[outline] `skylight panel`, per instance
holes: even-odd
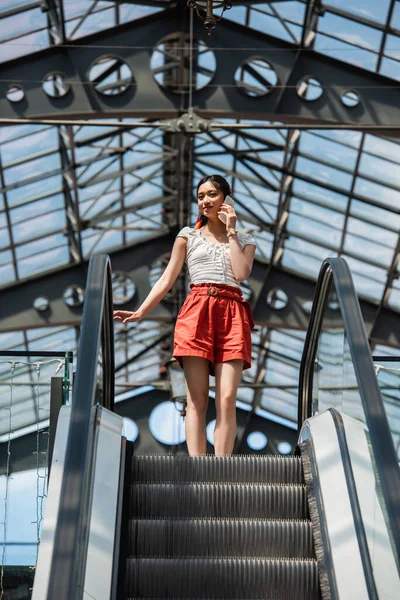
[[[300,153],[315,157],[317,159],[319,158],[335,167],[341,167],[347,170],[354,170],[357,161],[358,153],[355,149],[350,148],[339,143],[306,132],[302,132],[299,144],[299,149]]]
[[[385,159],[363,153],[359,165],[359,173],[364,176],[389,185],[400,189],[400,170],[398,166],[396,167]]]
[[[358,16],[364,19],[383,24],[387,19],[387,15],[390,3],[390,0],[379,0],[379,2],[375,0],[352,0],[351,3],[346,0],[328,0],[323,4],[326,8],[330,7],[340,9],[349,14],[349,18],[353,14]]]
[[[250,13],[249,26],[256,30],[296,44],[299,40],[299,31],[293,31],[293,26],[291,27],[281,22],[278,17],[269,15],[255,8],[253,8]]]
[[[345,191],[349,191],[351,187],[353,178],[352,174],[350,174],[336,168],[325,165],[319,164],[315,161],[299,156],[296,163],[296,172],[306,176],[317,183],[319,182],[324,183]]]
[[[15,38],[47,27],[47,21],[46,14],[39,7],[31,10],[24,11],[10,16],[1,18],[1,12],[0,15],[0,30],[2,33],[0,37],[0,42],[11,38]]]
[[[378,52],[379,50],[382,38],[382,32],[366,25],[333,14],[327,11],[324,16],[319,18],[318,25],[318,32],[331,35],[343,41],[368,50]]]
[[[52,211],[39,215],[34,218],[29,218],[13,226],[13,239],[15,244],[25,242],[32,238],[36,238],[41,235],[46,235],[53,232],[62,231],[65,226],[65,211],[63,206],[62,210]]]
[[[58,149],[58,134],[56,128],[53,127],[49,129],[42,129],[30,135],[24,135],[24,136],[2,144],[0,149],[2,164],[3,168],[8,166],[9,164],[42,152],[54,150]]]
[[[27,161],[21,164],[4,169],[4,176],[6,187],[16,183],[21,183],[34,177],[39,175],[44,177],[46,173],[50,173],[60,168],[60,157],[58,153],[53,154],[45,157]]]
[[[125,23],[134,20],[138,19],[143,18],[152,14],[155,14],[163,10],[163,8],[148,6],[144,6],[128,4],[121,4],[119,8],[120,14],[120,23]]]
[[[380,69],[380,73],[392,79],[400,80],[400,62],[384,57],[383,57]]]
[[[310,182],[295,178],[293,185],[293,193],[297,196],[324,206],[329,207],[337,211],[344,212],[346,211],[348,203],[348,197],[339,193]]]
[[[400,231],[400,215],[390,211],[353,199],[350,208],[350,214],[361,219],[371,222],[373,224],[379,225],[385,228],[396,232]]]
[[[16,206],[26,202],[27,201],[35,198],[39,198],[60,192],[62,189],[62,183],[61,174],[50,176],[43,175],[41,179],[37,181],[10,189],[7,192],[7,199],[10,207]]]
[[[349,216],[347,223],[347,230],[351,233],[353,233],[366,239],[375,242],[392,250],[393,250],[397,242],[398,236],[395,232],[388,231],[388,230],[373,224],[367,223]],[[373,255],[373,252],[369,254]]]
[[[317,33],[314,48],[317,52],[321,53],[336,59],[370,71],[376,71],[378,59],[378,55],[368,50],[347,43],[334,37],[330,37],[321,33]]]
[[[319,222],[337,229],[343,229],[345,221],[345,216],[343,213],[334,211],[292,196],[290,203],[290,210],[297,214],[307,218],[314,219]]]
[[[395,1],[394,4],[391,20],[390,24],[392,28],[396,29],[400,31],[400,3],[397,1]]]
[[[384,158],[392,162],[396,162],[400,167],[400,144],[389,140],[368,134],[365,137],[363,148],[363,151],[373,154],[379,157]]]
[[[115,4],[110,8],[106,8],[101,5],[110,5],[110,3],[98,2],[94,10],[85,16],[81,16],[75,19],[66,21],[66,34],[69,39],[76,39],[113,27],[117,24],[116,17]]]
[[[0,31],[3,32],[0,37],[0,62],[5,62],[14,58],[28,54],[49,46],[49,36],[47,30],[47,17],[40,7],[24,11],[10,16],[1,18],[0,12]]]
[[[50,238],[44,238],[47,242],[47,248],[51,248],[50,250],[40,252],[39,254],[32,255],[18,261],[18,272],[20,277],[23,278],[57,267],[68,264],[69,260],[69,252],[66,244],[53,247],[52,249],[51,246]]]
[[[400,192],[389,188],[383,185],[370,181],[358,176],[355,185],[355,194],[365,197],[366,200],[372,200],[377,204],[387,208],[391,208],[398,210],[400,203]]]
[[[47,29],[43,29],[34,33],[30,34],[8,41],[0,42],[0,63],[5,63],[12,60],[38,51],[47,48],[49,45],[49,37]]]
[[[246,25],[247,12],[247,8],[244,6],[232,6],[232,8],[224,13],[224,19],[233,21],[237,23],[242,25]]]
[[[277,3],[273,6],[275,10],[283,19],[288,20],[302,26],[303,25],[306,9],[306,5],[304,2],[300,2],[296,0],[291,1],[285,1]]]
[[[400,37],[394,35],[388,34],[386,37],[384,52],[385,55],[398,61],[400,60]]]
[[[298,215],[292,210],[291,210],[288,218],[287,229],[289,233],[306,238],[311,241],[321,243],[326,249],[333,250],[338,250],[341,242],[341,230],[322,223],[309,217],[305,217]]]
[[[350,146],[358,149],[360,145],[362,137],[362,133],[358,131],[335,129],[329,130],[316,130],[310,129],[308,133],[312,133],[316,136],[329,139],[335,141],[344,145]],[[305,133],[303,131],[302,135]],[[373,139],[377,139],[376,137]]]
[[[344,252],[354,257],[358,257],[361,260],[367,260],[375,267],[379,266],[388,269],[390,266],[393,256],[393,249],[374,242],[361,236],[360,233],[354,235],[348,232],[345,237],[344,246]],[[363,231],[361,225],[358,228],[359,233]]]
[[[269,357],[267,361],[265,378],[264,379],[265,382],[273,385],[298,385],[299,367],[288,364],[276,359]]]
[[[368,265],[351,257],[344,255],[344,257],[349,265],[357,292],[361,296],[378,303],[382,296],[384,290],[387,272]],[[377,279],[385,279],[380,284]]]

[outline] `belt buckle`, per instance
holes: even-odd
[[[218,288],[214,286],[211,286],[207,288],[207,292],[209,296],[217,296],[218,294]]]

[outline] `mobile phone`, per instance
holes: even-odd
[[[234,206],[234,202],[232,197],[229,195],[228,194],[225,198],[224,203],[229,205]],[[220,214],[222,215],[218,215],[219,219],[225,224],[226,224],[226,214],[224,213]]]

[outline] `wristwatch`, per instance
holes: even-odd
[[[227,236],[228,238],[232,237],[238,233],[238,230],[234,228],[229,228],[227,231]]]

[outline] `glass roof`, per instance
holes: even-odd
[[[392,310],[400,311],[400,276],[397,260],[400,225],[400,156],[398,140],[352,131],[322,130],[292,131],[285,129],[233,129],[238,120],[226,119],[222,130],[194,135],[194,187],[199,178],[213,171],[227,176],[232,182],[240,228],[252,233],[257,240],[257,260],[268,264],[272,261],[288,272],[315,280],[324,257],[343,255],[349,263],[359,295],[378,305],[384,299]],[[78,262],[81,254],[85,261],[93,252],[110,251],[161,235],[170,229],[163,209],[179,197],[179,184],[164,173],[176,173],[176,148],[162,130],[144,121],[141,126],[120,128],[113,119],[104,119],[101,125],[65,126],[27,125],[0,127],[0,289],[12,286],[15,282]],[[339,0],[321,4],[313,41],[315,51],[397,79],[400,56],[400,1],[355,0],[352,4]],[[297,383],[304,333],[292,330],[254,331],[254,369],[245,373],[244,383],[265,383],[259,408],[295,423],[297,413]],[[172,328],[152,320],[130,326],[116,326],[116,365],[126,365],[117,372],[117,383],[145,384],[160,378],[171,351],[161,340]],[[1,61],[32,53],[53,43],[47,19],[39,1],[3,0],[0,9]],[[79,0],[63,0],[66,37],[71,40],[164,10],[168,2],[131,3]],[[236,4],[223,17],[296,45],[301,42],[306,8],[305,1]],[[0,335],[0,349],[76,349],[77,333],[74,328],[60,327]],[[251,404],[256,391],[243,386],[238,400]],[[197,214],[194,193],[191,202],[191,223]],[[284,234],[277,239],[277,221],[284,222]],[[260,352],[268,338],[267,356]]]

